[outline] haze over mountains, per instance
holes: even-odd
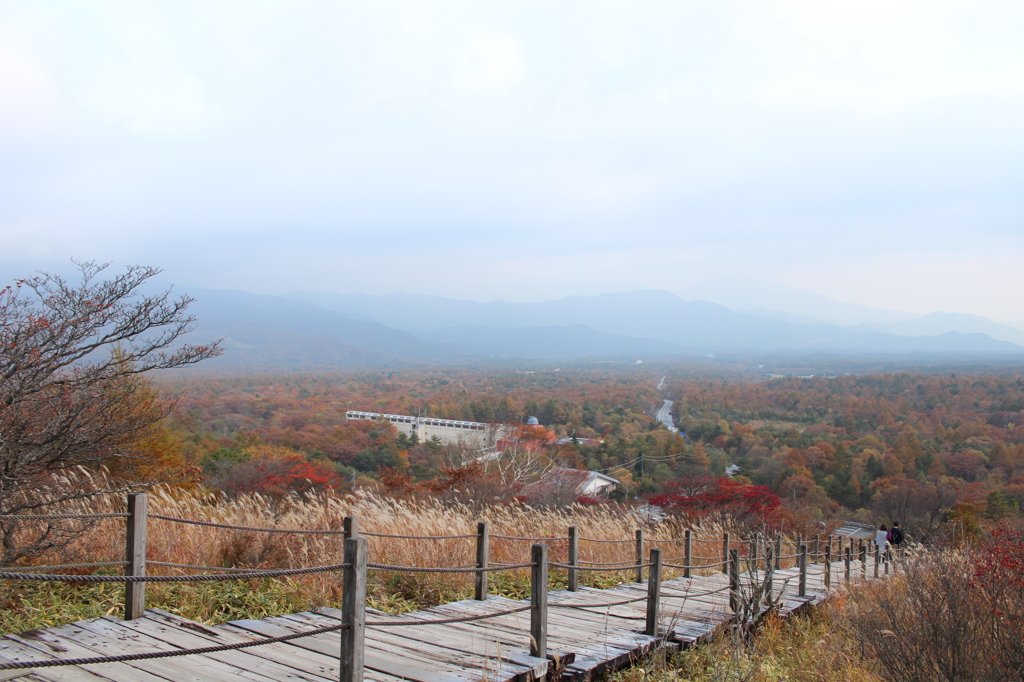
[[[731,354],[808,354],[927,356],[943,355],[1024,356],[1024,332],[976,316],[939,313],[921,316],[845,304],[808,292],[777,292],[773,299],[782,310],[753,306],[744,312],[707,300],[686,300],[668,291],[648,290],[574,297],[533,303],[481,302],[403,293],[381,295],[296,292],[283,296],[268,296],[236,291],[191,289],[200,326],[197,336],[224,336],[227,350],[218,365],[290,368],[325,366],[382,366],[415,363],[448,363],[498,359],[573,360],[621,360]],[[846,325],[824,322],[822,318],[846,321]]]

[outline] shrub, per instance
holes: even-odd
[[[1018,535],[1003,531],[996,533],[987,545],[969,550],[939,551],[922,555],[905,563],[905,574],[869,586],[854,595],[855,608],[849,621],[855,634],[880,665],[886,678],[898,681],[943,680],[950,682],[973,680],[1019,680],[1024,669],[1024,582],[1020,572],[1024,564],[1024,545]]]

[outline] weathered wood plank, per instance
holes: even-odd
[[[253,647],[245,650],[253,655],[299,670],[318,677],[336,682],[339,672],[336,658],[325,656],[286,646],[283,642],[278,644]],[[202,626],[175,615],[154,609],[149,609],[146,618],[174,628],[183,629],[197,634],[207,640],[207,645],[240,643],[261,640],[265,638],[246,631],[220,626]]]
[[[366,669],[382,672],[398,678],[420,682],[461,682],[461,678],[423,669],[418,666],[407,664],[403,662],[389,659],[372,650],[367,650],[365,658]],[[269,619],[258,621],[252,620],[232,621],[233,625],[270,637],[280,636],[297,630],[292,623],[279,624]],[[322,653],[339,650],[335,647],[340,646],[340,636],[319,635],[290,641],[289,645],[305,648]]]
[[[0,638],[0,660],[7,662],[16,662],[39,661],[95,655],[92,651],[64,643],[57,637],[44,630],[34,630],[18,635],[10,635]],[[112,667],[112,663],[102,666],[90,666],[90,670],[71,666],[9,671],[4,671],[4,675],[12,675],[4,679],[15,679],[20,680],[32,678],[49,682],[94,682],[117,679],[107,674]],[[149,677],[151,681],[158,678]]]
[[[372,641],[377,648],[394,648],[407,651],[414,650],[419,657],[443,664],[451,663],[461,669],[485,671],[488,680],[520,680],[524,682],[529,677],[527,668],[521,665],[508,663],[499,658],[486,656],[486,652],[465,652],[448,646],[448,639],[445,626],[435,626],[432,641],[409,639],[400,633],[411,628],[399,627],[386,630],[370,626],[367,633],[367,642]],[[333,624],[339,621],[325,614],[305,612],[287,616],[287,618],[299,621],[309,627],[320,627]]]
[[[540,677],[547,673],[548,665],[547,660],[529,656],[525,650],[516,651],[493,639],[470,636],[449,626],[414,626],[396,627],[387,631],[390,636],[409,641],[404,643],[408,646],[418,646],[418,643],[441,646],[455,651],[460,655],[466,654],[500,660],[516,665],[509,670],[514,672],[516,680],[521,675]],[[335,619],[340,618],[340,612],[331,608],[317,609],[316,614]],[[374,636],[382,630],[371,627],[370,631]],[[390,619],[402,619],[402,617],[383,614]],[[414,622],[417,618],[408,618]]]
[[[181,658],[151,659],[130,662],[128,666],[179,682],[228,682],[232,680],[247,679],[262,682],[269,678],[221,663],[203,656],[190,656]],[[114,655],[130,653],[150,653],[167,650],[167,646],[160,642],[102,620],[97,619],[75,623],[78,631],[66,636],[96,651],[98,655]]]
[[[8,635],[6,639],[15,639],[20,643],[39,650],[47,654],[53,653],[55,658],[88,658],[106,655],[95,648],[80,643],[77,638],[83,631],[72,624],[47,629],[43,631],[36,630],[14,635]],[[35,673],[43,677],[70,680],[88,680],[90,675],[129,682],[152,682],[171,679],[140,670],[124,663],[92,664],[86,668],[74,666],[40,669]]]
[[[111,620],[116,625],[147,636],[167,644],[167,648],[196,648],[233,643],[223,637],[218,637],[214,631],[201,635],[197,632],[170,626],[159,621],[145,617],[129,621]],[[323,678],[264,658],[253,653],[254,649],[237,650],[205,654],[203,658],[209,658],[251,672],[257,673],[276,680],[291,680],[299,682],[322,682]]]

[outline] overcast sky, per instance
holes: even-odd
[[[179,284],[272,293],[301,289],[379,293],[401,290],[478,299],[528,300],[640,288],[682,289],[705,278],[742,275],[816,291],[841,300],[903,310],[968,312],[1024,322],[1024,2],[875,1],[531,2],[258,2],[16,2],[0,0],[0,274],[4,282],[39,269],[62,268],[69,257],[159,265]]]

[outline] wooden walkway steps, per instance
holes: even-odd
[[[708,639],[731,618],[728,575],[720,574],[662,581],[659,616],[663,637],[642,635],[647,604],[643,600],[615,606],[597,606],[647,596],[646,584],[634,583],[603,590],[582,587],[578,592],[558,591],[548,594],[548,659],[529,656],[529,611],[469,622],[433,625],[427,621],[509,610],[529,603],[491,596],[484,601],[465,600],[398,616],[372,611],[368,613],[365,649],[365,679],[369,682],[526,682],[544,678],[575,682],[628,665],[658,646],[687,647]],[[153,608],[134,621],[107,617],[0,637],[0,662],[40,661],[184,649],[252,641],[340,623],[340,611],[326,609],[208,627]],[[237,650],[126,662],[0,671],[0,680],[46,681],[205,682],[297,680],[319,682],[339,679],[340,634],[335,632]],[[782,612],[784,616],[824,597],[823,564],[813,564],[807,574],[807,597],[797,597],[797,569],[780,569],[773,574],[776,594],[784,593]],[[382,620],[423,621],[423,625],[375,628],[372,622]],[[832,563],[833,585],[842,583],[843,562]]]

